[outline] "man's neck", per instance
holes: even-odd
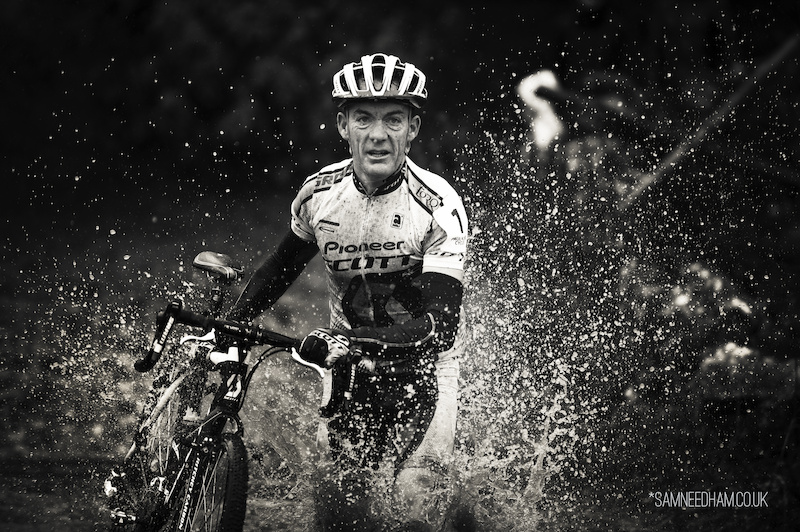
[[[354,176],[358,186],[362,192],[369,196],[374,194],[384,188],[394,188],[391,186],[401,178],[403,168],[402,164],[396,171],[389,176],[379,180],[377,179],[364,178],[354,171]]]
[[[378,182],[377,180],[362,179],[360,176],[356,175],[356,178],[364,191],[367,195],[371,195],[381,187],[386,181],[388,177]]]

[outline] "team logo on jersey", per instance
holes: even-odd
[[[320,174],[317,178],[315,184],[315,192],[323,191],[329,189],[332,185],[337,183],[341,181],[343,177],[341,173],[329,173],[325,174]]]
[[[404,268],[408,266],[411,260],[411,254],[406,249],[407,245],[403,240],[398,241],[378,242],[366,242],[359,244],[344,244],[334,241],[327,241],[322,248],[323,258],[331,271],[340,272],[359,270],[380,270]]]
[[[426,190],[423,186],[419,186],[416,192],[416,196],[420,201],[428,206],[431,210],[435,210],[437,208],[441,205],[441,199],[428,190]]]
[[[401,228],[403,224],[403,219],[404,219],[403,215],[398,213],[394,213],[392,216],[391,226],[394,228]]]

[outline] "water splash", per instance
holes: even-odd
[[[559,184],[555,176],[546,176],[544,183],[534,169],[523,165],[517,145],[500,140],[487,133],[484,143],[466,150],[464,170],[482,169],[488,177],[483,187],[471,179],[464,186],[470,191],[465,200],[472,213],[473,230],[468,269],[466,311],[471,336],[463,370],[457,463],[459,504],[467,507],[481,530],[532,530],[540,518],[538,511],[548,480],[572,465],[575,441],[587,435],[581,433],[581,420],[593,414],[591,402],[578,401],[581,374],[588,371],[587,350],[607,337],[600,319],[592,323],[592,307],[584,308],[569,299],[576,297],[559,262],[558,239],[563,239],[563,224],[569,221],[570,212],[552,194]]]
[[[621,181],[630,177],[618,171],[619,141],[595,135],[559,141],[548,158],[532,159],[525,146],[524,124],[487,115],[484,121],[497,123],[461,153],[459,177],[472,223],[465,306],[469,345],[462,367],[458,437],[451,478],[453,519],[473,522],[480,530],[527,530],[550,525],[587,493],[602,490],[605,480],[596,473],[604,465],[618,479],[643,472],[623,462],[650,449],[640,442],[663,431],[673,433],[670,452],[678,449],[675,413],[644,432],[638,429],[662,415],[644,401],[653,392],[670,408],[678,405],[680,386],[691,378],[703,348],[745,330],[755,305],[695,256],[676,274],[646,256],[647,245],[672,231],[678,240],[691,238],[674,206],[663,205],[664,219],[635,226],[617,214],[614,206]],[[17,379],[12,392],[42,401],[50,411],[45,415],[29,400],[24,415],[41,420],[41,426],[28,426],[11,414],[6,446],[22,454],[86,452],[117,458],[126,445],[147,390],[147,378],[132,374],[131,362],[151,338],[154,314],[169,299],[196,297],[194,284],[179,281],[189,245],[180,245],[181,260],[155,266],[150,262],[163,251],[108,256],[101,270],[76,256],[74,269],[30,282],[38,292],[19,313],[45,317],[25,323],[16,339],[8,338],[3,376]],[[253,421],[247,423],[248,444],[254,460],[255,503],[295,524],[308,517],[311,499],[303,464],[313,444],[318,390],[314,377],[278,363],[265,366],[250,395]],[[324,283],[288,295],[271,324],[300,333],[325,319],[300,320],[309,299],[324,299]],[[204,231],[207,248],[225,250],[229,236]],[[269,503],[270,497],[289,497],[279,510]],[[131,249],[147,249],[146,237]],[[108,276],[116,277],[115,288],[108,288]],[[214,208],[200,206],[198,217]]]

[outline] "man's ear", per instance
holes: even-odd
[[[419,132],[421,125],[421,117],[418,115],[413,115],[410,120],[409,123],[408,137],[407,142],[413,141],[417,136]]]
[[[336,119],[337,124],[337,128],[341,136],[345,140],[349,140],[349,131],[347,125],[347,115],[343,112],[338,112]]]

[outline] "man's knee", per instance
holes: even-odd
[[[398,472],[394,485],[393,503],[397,511],[397,515],[402,515],[404,524],[402,530],[441,530],[447,516],[450,494],[450,485],[446,468],[442,463],[434,461],[422,461],[415,464],[407,464]]]

